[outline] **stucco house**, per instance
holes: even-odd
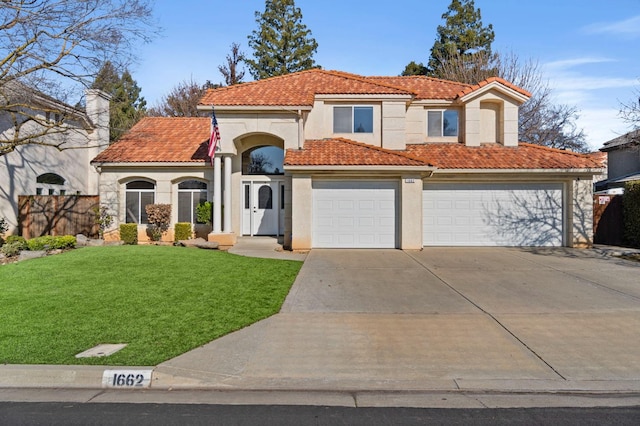
[[[0,143],[12,142],[16,133],[16,126],[14,119],[18,121],[19,135],[41,135],[31,143],[18,146],[12,151],[0,157],[0,217],[4,217],[10,225],[7,234],[18,234],[18,195],[98,195],[98,174],[90,164],[90,160],[109,145],[109,95],[97,90],[86,90],[85,109],[79,109],[66,104],[25,86],[16,83],[12,85],[7,84],[3,86],[3,101],[14,105],[0,114]],[[13,116],[9,111],[22,111]],[[50,145],[59,145],[62,150]]]
[[[595,183],[596,190],[600,193],[617,194],[622,194],[624,190],[624,183],[630,181],[640,181],[640,130],[635,130],[606,142],[604,144],[600,151],[606,153],[608,166],[606,179]]]
[[[101,202],[108,205],[120,222],[136,222],[143,230],[145,203],[170,203],[173,207],[173,221],[194,221],[193,207],[202,199],[213,200],[213,227],[208,239],[231,245],[242,235],[282,235],[286,248],[385,248],[420,249],[424,246],[586,246],[592,241],[592,177],[601,171],[596,161],[585,155],[522,143],[518,139],[518,110],[531,94],[501,79],[493,77],[474,86],[421,76],[395,77],[367,77],[341,72],[316,69],[207,91],[198,108],[209,112],[215,107],[221,138],[212,166],[206,152],[211,125],[210,118],[144,118],[124,137],[97,156],[92,162],[99,174]]]

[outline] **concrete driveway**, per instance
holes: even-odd
[[[379,250],[311,250],[283,307],[281,313],[160,365],[156,370],[157,387],[171,387],[179,383],[207,387],[250,389],[381,390],[612,391],[640,391],[640,263],[600,256],[589,250],[490,248],[431,248],[420,251]]]

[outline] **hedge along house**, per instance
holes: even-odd
[[[187,218],[185,211],[201,197],[214,201],[213,228],[208,239],[232,245],[239,235],[283,235],[285,247],[295,249],[326,248],[388,248],[415,249],[435,245],[494,246],[581,246],[591,244],[591,176],[601,172],[597,163],[587,156],[518,142],[518,107],[530,97],[528,92],[496,77],[474,86],[425,77],[368,77],[316,69],[208,91],[199,103],[201,111],[211,111],[215,105],[221,139],[211,167],[207,154],[210,118],[145,118],[120,140],[95,158],[93,163],[100,172],[101,201],[108,203],[119,220],[144,224],[144,203],[171,203],[175,222]]]

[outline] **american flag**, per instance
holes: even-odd
[[[214,110],[212,110],[211,127],[211,132],[209,140],[208,152],[208,156],[210,157],[212,166],[217,147],[220,140],[220,135],[217,121]]]

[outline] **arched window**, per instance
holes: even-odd
[[[46,173],[39,175],[36,179],[36,195],[65,195],[66,191],[63,187],[64,187],[65,183],[65,179],[59,175],[54,173]]]
[[[148,218],[145,209],[146,205],[155,203],[155,184],[148,181],[136,180],[126,184],[126,223],[133,223],[144,224],[148,223]]]
[[[196,207],[202,202],[207,202],[207,185],[206,183],[194,180],[188,180],[178,184],[178,222],[185,222],[196,223]]]
[[[284,160],[284,150],[275,146],[261,146],[245,151],[242,155],[242,171],[244,175],[280,175],[284,174],[283,166]]]

